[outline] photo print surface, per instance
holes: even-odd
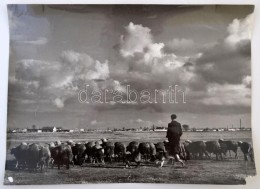
[[[7,140],[6,163],[4,183],[5,185],[115,183],[170,183],[193,184],[246,184],[245,177],[256,175],[251,130],[251,42],[254,6],[250,5],[94,5],[14,5],[7,6],[8,12],[10,33]]]

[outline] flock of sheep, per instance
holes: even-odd
[[[140,142],[133,141],[126,145],[121,142],[116,142],[114,143],[106,139],[100,139],[102,140],[81,143],[79,142],[76,143],[71,140],[61,143],[60,141],[52,142],[48,144],[28,144],[24,142],[16,147],[11,149],[11,153],[15,156],[17,162],[15,167],[18,169],[23,169],[27,168],[30,170],[36,170],[40,168],[41,170],[48,169],[48,167],[52,167],[57,166],[59,170],[61,166],[65,165],[68,170],[71,165],[83,165],[83,163],[97,163],[104,164],[108,162],[124,162],[125,167],[129,167],[131,162],[135,162],[137,167],[142,162],[154,162],[162,167],[165,161],[171,160],[173,164],[173,157],[168,154],[170,146],[168,141],[155,143],[149,142]],[[227,152],[231,155],[232,150],[235,154],[235,158],[237,158],[237,153],[239,146],[244,155],[244,159],[247,161],[249,156],[252,162],[253,160],[253,150],[250,144],[246,142],[238,142],[221,139],[217,141],[193,141],[188,140],[184,142],[180,143],[180,151],[179,155],[182,160],[186,161],[190,159],[196,159],[211,158],[211,154],[215,154],[217,159],[223,159]]]

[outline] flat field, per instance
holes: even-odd
[[[94,141],[102,138],[106,138],[114,142],[119,141],[127,144],[131,141],[142,141],[157,142],[165,140],[166,132],[134,132],[124,131],[108,133],[104,132],[82,133],[25,133],[7,134],[6,168],[4,184],[11,185],[15,184],[19,185],[32,184],[72,184],[95,183],[174,183],[197,184],[245,184],[245,177],[256,175],[255,164],[252,162],[244,162],[243,155],[240,149],[238,151],[238,159],[230,158],[228,153],[224,160],[216,161],[213,157],[209,160],[189,160],[183,168],[178,163],[174,164],[166,164],[161,169],[153,163],[142,163],[140,167],[136,168],[134,166],[130,168],[124,168],[123,163],[107,163],[101,166],[97,164],[90,164],[86,163],[82,166],[74,166],[67,170],[63,167],[59,170],[55,167],[45,172],[30,172],[27,170],[19,170],[14,169],[15,159],[10,153],[10,149],[18,145],[22,142],[35,143],[48,143],[52,141],[67,141],[71,139],[74,141]],[[229,140],[252,142],[251,131],[238,131],[236,132],[184,132],[181,140],[217,140],[221,138]],[[8,177],[13,177],[13,182],[8,181]],[[233,158],[234,153],[231,152]]]

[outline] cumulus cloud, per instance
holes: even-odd
[[[126,86],[123,86],[119,81],[115,80],[113,82],[114,87],[113,85],[114,90],[119,92],[126,93]]]
[[[152,37],[150,34],[150,29],[141,25],[136,25],[131,22],[130,22],[128,26],[125,27],[126,31],[126,35],[122,35],[121,37],[120,44],[120,52],[123,57],[134,56],[134,54],[139,52],[140,53],[144,51],[144,48],[148,47],[151,43],[152,41]]]
[[[250,41],[251,37],[252,21],[253,17],[251,13],[245,18],[240,20],[234,19],[232,23],[231,22],[227,28],[228,36],[224,39],[219,41],[213,45],[207,47],[199,58],[195,60],[195,71],[204,78],[207,82],[211,83],[228,84],[241,84],[245,77],[251,75],[251,45]]]
[[[95,70],[91,70],[86,73],[86,77],[84,78],[91,80],[106,80],[109,76],[109,72],[108,61],[105,61],[105,63],[101,63],[98,61],[96,61],[95,66]]]
[[[232,23],[230,23],[227,29],[229,34],[224,41],[228,44],[232,46],[244,40],[251,40],[251,36],[253,24],[253,14],[251,14],[246,17],[247,18],[241,19],[234,19]]]
[[[17,62],[16,67],[16,72],[15,77],[11,77],[8,82],[15,84],[21,88],[26,89],[27,93],[29,92],[34,93],[35,97],[40,96],[43,98],[46,98],[53,102],[58,108],[63,108],[67,98],[75,97],[78,90],[80,88],[89,82],[93,82],[93,80],[105,80],[109,78],[109,73],[108,60],[103,63],[93,59],[88,55],[79,53],[72,51],[65,51],[61,53],[61,61],[52,62],[30,59],[25,59]]]
[[[243,84],[239,85],[223,84],[225,85],[215,84],[210,84],[208,87],[207,92],[204,97],[201,101],[203,104],[210,105],[239,105],[243,106],[250,107],[251,103],[250,94],[251,94],[251,90],[245,87]]]
[[[104,63],[99,62],[98,60],[94,60],[93,58],[86,54],[79,53],[74,51],[69,50],[67,51],[62,52],[61,57],[62,62],[64,68],[69,70],[69,71],[74,73],[78,76],[76,77],[86,80],[90,80],[99,79],[104,80],[108,78],[109,76],[109,70],[108,63],[107,59]]]
[[[246,86],[244,87],[251,88],[251,84],[252,80],[251,76],[248,75],[244,77],[242,81],[242,83]]]
[[[59,98],[55,98],[53,101],[54,104],[59,108],[63,108],[64,106],[64,101],[63,100]]]
[[[214,43],[201,46],[201,47],[196,46],[195,42],[189,39],[174,39],[167,44],[154,42],[151,29],[144,26],[131,23],[127,26],[125,34],[121,36],[119,52],[129,68],[129,72],[123,74],[129,83],[139,90],[147,88],[151,89],[158,88],[166,88],[172,84],[178,84],[184,87],[189,96],[189,101],[196,101],[196,105],[217,107],[221,105],[229,106],[236,105],[249,107],[250,101],[250,90],[247,89],[250,84],[249,77],[251,75],[250,60],[250,37],[245,37],[245,33],[241,30],[247,31],[248,29],[251,17],[239,20],[239,27],[234,26],[237,21],[233,21],[227,28],[227,37]],[[174,50],[183,49],[195,48],[197,51],[190,51],[189,55],[174,54]],[[155,111],[165,111],[163,106]],[[158,47],[151,53],[151,47],[156,46]],[[236,48],[230,46],[229,42],[235,44]],[[153,105],[147,104],[147,107],[155,108]],[[238,90],[241,90],[240,95],[236,95]],[[238,38],[234,41],[232,36],[236,36]],[[240,98],[244,98],[244,100],[239,101]],[[214,89],[218,92],[213,93]],[[231,98],[235,95],[237,97]]]
[[[124,28],[126,30],[125,34],[121,36],[120,45],[119,51],[125,62],[128,66],[130,73],[125,74],[131,74],[133,77],[143,77],[144,81],[146,76],[151,77],[153,74],[159,82],[164,83],[169,83],[169,81],[181,82],[190,79],[192,75],[189,70],[184,67],[183,66],[190,57],[186,57],[178,56],[173,53],[165,53],[163,49],[165,45],[164,43],[155,43],[150,28],[130,22],[128,26]],[[142,81],[142,78],[138,79]],[[151,74],[150,76],[146,74]]]
[[[192,39],[179,38],[175,38],[166,43],[164,50],[169,53],[174,53],[180,55],[189,55],[198,53],[199,49],[198,47]]]
[[[107,60],[103,62],[96,60],[87,54],[68,50],[62,52],[58,61],[53,62],[38,60],[28,59],[17,62],[15,78],[9,78],[9,82],[16,86],[17,92],[24,87],[24,95],[47,99],[59,108],[63,108],[72,96],[75,98],[79,89],[83,89],[86,84],[90,84],[92,90],[107,89],[112,89],[124,93],[126,92],[126,84],[130,84],[132,88],[140,92],[142,89],[168,89],[169,86],[177,84],[187,92],[187,101],[197,103],[191,103],[186,106],[178,105],[174,105],[174,110],[183,111],[195,110],[192,107],[202,107],[207,110],[205,107],[233,106],[250,107],[250,89],[251,83],[250,52],[250,38],[245,36],[248,25],[247,19],[234,21],[227,27],[227,37],[212,44],[199,48],[199,51],[194,51],[188,55],[184,55],[175,53],[175,49],[185,49],[193,46],[197,48],[195,42],[189,39],[179,39],[175,38],[167,44],[155,41],[150,28],[130,22],[120,39],[118,47],[118,52],[121,60],[111,65]],[[117,104],[112,101],[114,99],[107,99],[109,103],[106,105],[96,105],[97,110],[119,109],[128,108],[159,112],[172,111],[173,107],[171,105],[149,104]],[[146,120],[138,119],[132,122],[146,124]],[[171,51],[167,51],[166,48],[171,47]],[[93,124],[97,124],[97,120],[93,120]]]
[[[125,31],[126,31],[125,35],[122,35],[120,41],[120,52],[123,57],[128,58],[134,57],[140,61],[142,61],[145,63],[149,64],[152,59],[155,58],[160,58],[162,55],[162,49],[165,45],[162,43],[153,43],[153,38],[151,34],[151,30],[147,27],[145,27],[141,25],[137,25],[130,22],[128,26],[125,27]]]

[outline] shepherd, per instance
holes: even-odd
[[[180,159],[179,154],[181,149],[180,148],[180,136],[181,138],[183,131],[182,133],[182,128],[180,123],[175,120],[178,117],[174,114],[171,115],[171,120],[172,120],[168,125],[167,133],[166,138],[168,138],[170,150],[169,148],[169,155],[173,156],[174,157],[176,162],[180,162],[184,167],[184,162]]]

